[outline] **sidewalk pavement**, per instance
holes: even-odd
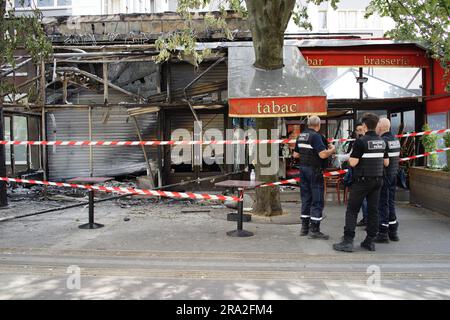
[[[377,244],[375,253],[364,251],[358,247],[365,235],[363,228],[358,229],[354,253],[340,253],[332,250],[332,244],[339,241],[343,231],[345,206],[327,203],[321,231],[330,235],[330,241],[312,240],[299,236],[299,217],[300,203],[283,203],[284,215],[270,218],[253,216],[251,222],[244,224],[244,228],[256,234],[251,238],[230,238],[225,233],[236,228],[236,222],[226,221],[226,214],[233,210],[203,203],[199,205],[184,202],[167,201],[160,203],[156,202],[124,208],[109,202],[98,204],[96,208],[96,222],[104,224],[104,228],[93,230],[80,230],[77,225],[87,222],[87,208],[78,208],[0,223],[0,299],[248,299],[450,299],[450,218],[421,208],[417,208],[404,203],[397,206],[400,224],[399,243]],[[42,202],[22,210],[18,201],[14,207],[0,214],[7,215],[48,208],[48,203]],[[81,289],[71,289],[66,286],[73,269],[68,266],[80,267]],[[186,210],[210,210],[210,212],[182,213]]]

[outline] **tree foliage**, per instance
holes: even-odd
[[[396,40],[401,40],[416,41],[423,44],[429,51],[432,58],[439,60],[442,66],[445,70],[445,78],[447,90],[450,90],[449,72],[450,70],[450,40],[448,36],[450,28],[450,1],[446,0],[372,0],[366,10],[366,17],[376,13],[383,17],[389,17],[393,19],[395,23],[395,27],[386,33],[386,36]]]
[[[448,36],[450,25],[450,0],[371,0],[366,10],[366,19],[375,13],[383,17],[389,17],[393,19],[395,27],[384,35],[395,40],[415,41],[424,45],[428,50],[432,58],[439,60],[446,72],[445,79],[448,91],[450,88],[449,74],[450,68],[450,42]],[[178,10],[181,15],[186,18],[186,29],[180,30],[181,36],[177,33],[163,37],[158,42],[158,47],[161,51],[158,61],[167,60],[171,53],[175,53],[174,47],[191,52],[195,52],[195,42],[185,40],[185,35],[189,35],[195,38],[196,34],[189,25],[193,10],[207,9],[210,4],[218,1],[208,0],[180,0]],[[205,24],[211,27],[222,29],[227,39],[232,40],[233,36],[226,24],[225,18],[228,9],[236,12],[245,18],[248,14],[244,0],[220,0],[219,5],[219,12],[205,15]],[[327,1],[334,10],[338,9],[340,0],[304,0],[298,1],[292,13],[293,21],[300,27],[306,30],[312,29],[307,10],[309,4],[319,5]],[[204,52],[194,56],[199,63],[208,52]],[[256,4],[259,0],[253,0]]]
[[[450,147],[450,131],[443,135],[444,143],[445,147]],[[450,150],[447,150],[446,153],[447,161],[447,165],[442,169],[445,171],[450,172]]]
[[[42,25],[42,13],[36,8],[32,9],[26,14],[17,15],[10,0],[0,0],[0,46],[1,50],[0,59],[0,65],[8,65],[13,68],[16,66],[16,61],[15,56],[18,49],[25,49],[32,59],[34,63],[38,63],[49,58],[52,53],[52,45],[44,31]],[[0,79],[0,92],[8,92],[15,91],[13,87]],[[7,1],[12,9],[7,9],[6,4]],[[22,5],[25,2],[22,0]]]

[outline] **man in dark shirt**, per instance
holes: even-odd
[[[363,216],[361,220],[357,223],[357,226],[366,226],[367,224],[367,218],[368,214],[367,207],[367,199],[364,199],[363,203],[361,208]],[[365,134],[362,123],[358,122],[355,126],[355,130],[352,136],[352,137],[357,139],[360,138]],[[348,171],[344,177],[344,182],[348,181],[352,181],[353,172],[351,166],[348,170]],[[354,141],[351,141],[348,143],[347,154],[352,152]],[[351,182],[350,185],[346,185],[350,188],[351,186]]]
[[[377,243],[387,243],[390,241],[399,241],[397,230],[398,230],[398,224],[395,207],[395,196],[397,181],[397,177],[399,165],[401,146],[399,140],[390,132],[391,126],[390,121],[386,118],[379,120],[377,128],[377,133],[386,143],[388,148],[389,162],[389,166],[385,169],[384,182],[380,192],[379,209],[379,233],[374,241]]]
[[[380,191],[383,181],[383,169],[389,165],[389,158],[385,141],[380,137],[375,132],[379,119],[377,115],[370,113],[365,113],[362,119],[365,135],[355,141],[349,161],[350,166],[353,167],[353,184],[351,190],[346,213],[344,235],[342,242],[333,245],[334,250],[341,251],[352,252],[358,213],[361,207],[364,198],[367,198],[368,206],[367,238],[361,243],[361,247],[371,251],[375,251],[375,246],[373,242],[378,232],[378,206]]]
[[[305,236],[309,234],[309,238],[314,239],[328,239],[328,236],[320,232],[320,224],[322,220],[322,214],[324,206],[324,187],[323,170],[327,164],[327,160],[335,151],[335,147],[330,144],[328,150],[326,145],[327,141],[318,132],[320,129],[320,118],[316,116],[312,116],[308,118],[308,128],[303,131],[297,139],[294,151],[293,158],[299,158],[300,178],[300,187],[302,204],[301,215],[302,226],[300,235]],[[311,232],[308,231],[311,226]]]

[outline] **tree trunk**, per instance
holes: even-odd
[[[271,70],[278,69],[283,67],[283,51],[284,33],[287,27],[295,5],[296,0],[246,0],[248,12],[248,20],[252,34],[253,41],[256,59],[254,66],[266,70]]]
[[[264,187],[256,189],[256,201],[252,212],[257,215],[268,216],[282,215],[282,210],[280,198],[279,187]],[[260,118],[256,120],[256,128],[259,135],[259,130],[262,129],[269,132],[275,127],[276,122],[276,118]],[[255,168],[256,178],[257,181],[268,182],[272,182],[276,181],[278,177],[277,174],[269,175],[263,175],[260,170],[267,167],[271,164],[265,165],[258,163]],[[277,162],[278,160],[278,145],[275,149],[276,155]],[[268,145],[268,156],[271,157],[271,149]],[[258,139],[266,139],[270,137],[258,137]]]
[[[266,70],[275,70],[283,67],[283,53],[284,33],[286,29],[296,2],[295,0],[247,0],[248,20],[252,35],[255,53],[255,67]],[[268,216],[274,216],[282,213],[279,190],[279,187],[265,187],[256,189],[256,202],[253,209],[254,214]],[[264,119],[259,117],[256,121],[256,129],[265,129],[269,131],[275,127],[275,122],[273,118]],[[272,182],[277,180],[277,174],[273,175],[262,175],[261,170],[262,166],[259,162],[256,166],[256,180],[266,182]]]

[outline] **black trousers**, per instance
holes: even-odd
[[[384,176],[384,182],[380,192],[379,207],[379,232],[381,233],[396,232],[398,228],[398,224],[396,215],[395,204],[395,196],[397,180],[397,175],[396,174]]]
[[[300,166],[300,188],[302,205],[301,206],[301,217],[302,223],[310,223],[320,224],[324,207],[324,183],[323,172],[312,167]]]
[[[351,188],[348,203],[345,220],[344,235],[345,239],[353,239],[355,236],[355,232],[358,214],[364,199],[367,198],[368,213],[367,222],[367,233],[368,237],[376,237],[378,230],[378,207],[380,192],[383,182],[383,177],[375,178],[369,177],[371,178],[355,178]]]

